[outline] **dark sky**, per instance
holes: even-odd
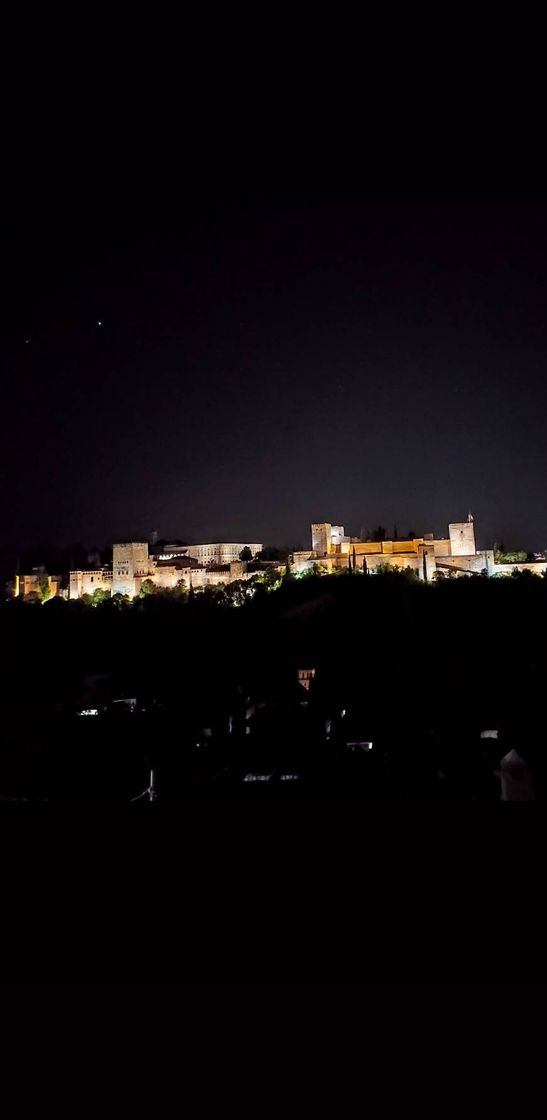
[[[0,445],[2,548],[48,541],[108,544],[113,539],[152,531],[189,540],[227,539],[308,545],[311,520],[330,520],[357,534],[362,526],[444,533],[447,523],[474,514],[480,543],[547,547],[544,494],[547,472],[547,206],[544,201],[432,200],[183,197],[164,214],[159,196],[95,207],[90,191],[84,199],[59,197],[47,207],[19,206],[5,227],[3,243],[2,388]]]

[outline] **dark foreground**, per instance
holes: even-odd
[[[175,802],[188,798],[296,799],[310,795],[377,799],[449,801],[499,801],[501,796],[500,759],[515,747],[531,760],[535,797],[541,797],[542,772],[533,743],[495,729],[496,738],[484,737],[479,729],[460,726],[417,733],[371,720],[347,710],[334,721],[319,720],[307,700],[288,705],[266,704],[245,721],[240,731],[223,734],[209,727],[184,729],[168,715],[140,712],[111,715],[58,717],[37,721],[21,718],[15,733],[5,733],[0,758],[0,798],[5,801],[115,802],[124,803]]]
[[[427,585],[394,574],[374,577],[330,577],[290,580],[275,591],[260,588],[239,608],[205,595],[185,602],[152,596],[119,610],[112,600],[96,608],[54,600],[42,606],[15,602],[0,607],[3,659],[0,683],[0,797],[5,799],[146,802],[151,770],[155,797],[164,802],[189,797],[299,798],[309,792],[352,794],[362,799],[499,800],[499,760],[515,749],[531,772],[535,797],[542,799],[544,760],[544,692],[547,664],[544,634],[547,615],[547,580],[534,577],[504,580],[476,578]],[[301,671],[312,671],[307,692],[299,682]]]

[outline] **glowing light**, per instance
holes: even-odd
[[[373,743],[370,741],[352,741],[347,743],[347,748],[352,751],[359,750],[370,751],[373,747]]]
[[[258,774],[249,773],[243,778],[243,782],[269,781],[273,776],[273,772],[266,774],[262,773]]]
[[[498,739],[499,735],[498,730],[485,730],[480,732],[480,739]]]
[[[136,711],[137,705],[137,698],[118,698],[111,703],[114,705],[123,705],[128,710],[132,713]]]
[[[97,708],[91,709],[84,709],[77,714],[80,716],[98,716],[99,712]]]
[[[97,321],[97,326],[100,327],[102,327],[103,323],[102,319]]]

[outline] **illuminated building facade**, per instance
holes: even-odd
[[[69,599],[79,598],[85,594],[92,594],[97,590],[104,590],[112,593],[112,569],[92,569],[88,570],[81,570],[71,571],[69,577]]]
[[[311,525],[312,537],[312,550],[319,555],[325,555],[338,545],[340,545],[344,542],[349,542],[350,538],[345,536],[343,526],[334,526],[329,523],[320,523]]]
[[[430,580],[445,575],[485,574],[502,576],[525,570],[539,574],[547,573],[547,560],[509,564],[495,564],[493,550],[477,550],[473,518],[469,515],[466,521],[449,524],[447,537],[435,537],[432,533],[404,540],[365,541],[345,534],[344,526],[327,523],[313,523],[311,527],[311,550],[293,552],[290,568],[295,575],[302,574],[316,566],[321,573],[335,573],[350,569],[367,574],[388,567],[413,570],[420,580]],[[247,570],[247,564],[238,558],[245,547],[255,556],[262,551],[262,544],[224,543],[193,545],[166,545],[160,555],[150,557],[147,542],[127,542],[114,544],[112,566],[70,571],[68,598],[77,599],[100,590],[133,598],[139,594],[145,581],[150,580],[156,587],[172,590],[179,586],[197,590],[212,586],[225,586],[237,580],[251,579],[255,573]],[[60,595],[67,598],[67,590],[61,590],[62,576],[48,576],[43,569],[36,569],[29,575],[15,576],[14,595],[44,598],[44,579],[48,580],[49,597]],[[280,574],[285,567],[277,565]]]
[[[447,537],[437,538],[430,534],[408,540],[363,541],[345,535],[342,526],[334,526],[329,523],[315,523],[311,526],[312,536],[312,547],[310,551],[294,553],[292,560],[294,573],[304,572],[315,565],[327,573],[350,569],[350,564],[356,571],[373,572],[376,568],[393,567],[414,570],[420,579],[430,580],[438,573],[446,574],[495,573],[493,550],[476,550],[474,524],[471,514],[466,522],[449,524]]]
[[[149,557],[147,542],[114,543],[112,567],[71,571],[69,577],[69,599],[76,599],[86,594],[92,595],[96,590],[107,590],[111,595],[119,594],[126,595],[132,598],[140,592],[144,580],[154,577],[156,565]]]
[[[204,565],[214,564],[219,565],[224,565],[239,561],[240,554],[244,549],[249,548],[253,558],[264,549],[262,543],[218,543],[189,545],[184,553]]]
[[[181,584],[188,589],[198,590],[211,586],[224,586],[236,580],[249,580],[254,573],[248,572],[246,563],[239,560],[239,554],[245,546],[236,544],[227,546],[195,546],[204,548],[216,547],[237,550],[236,559],[213,566],[212,560],[207,560],[208,567],[187,556],[187,550],[180,548],[172,554],[166,553],[156,559],[149,556],[147,542],[130,542],[113,545],[113,568],[70,571],[69,580],[69,599],[77,599],[87,594],[91,595],[97,590],[107,590],[111,595],[122,594],[132,598],[139,594],[145,581],[150,581],[158,588],[172,590]],[[261,552],[262,545],[247,546]]]
[[[153,568],[149,559],[148,542],[114,543],[113,550],[112,575],[112,594],[121,594],[133,597],[138,594],[145,579],[153,575]]]
[[[50,576],[46,573],[37,569],[30,574],[16,574],[13,591],[14,597],[20,596],[24,598],[30,596],[37,596],[41,598],[43,594],[43,584],[44,578],[47,578],[48,584],[48,592],[46,598],[58,596],[61,592],[62,577],[54,575]]]

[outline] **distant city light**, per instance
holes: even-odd
[[[82,710],[77,714],[80,716],[98,716],[99,712],[95,707],[91,709],[86,709]]]
[[[112,705],[123,705],[131,712],[135,712],[137,705],[137,698],[120,698],[112,701]]]
[[[251,773],[246,774],[242,781],[246,782],[264,781],[268,781],[273,777],[273,772],[268,774],[262,773],[257,774]]]

